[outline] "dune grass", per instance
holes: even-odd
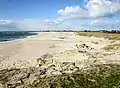
[[[110,33],[96,32],[78,32],[75,34],[83,36],[92,36],[102,38],[103,37],[110,40],[120,40],[120,34],[114,33]]]
[[[92,67],[88,69],[83,71],[81,70],[75,72],[71,74],[66,74],[62,75],[54,76],[39,78],[39,82],[35,83],[37,84],[32,83],[34,84],[28,87],[35,88],[119,88],[120,86],[120,65],[110,64],[106,65],[97,65]]]
[[[120,44],[111,44],[107,46],[102,49],[109,50],[115,50],[120,49]]]
[[[41,77],[38,73],[38,75],[34,72],[31,73],[30,75],[33,74],[35,74],[35,80],[31,83],[33,84],[29,84],[29,82],[31,76],[27,76],[26,78],[22,76],[20,76],[26,74],[26,70],[28,71],[28,69],[24,70],[26,69],[21,70],[23,69],[4,70],[0,71],[0,83],[7,85],[7,83],[11,82],[12,81],[7,79],[14,78],[17,74],[20,75],[16,80],[16,82],[14,80],[13,83],[15,82],[16,87],[11,87],[10,86],[15,84],[9,84],[9,87],[6,88],[120,88],[120,65],[116,64],[104,64],[102,65],[93,65],[90,67],[85,69],[77,70],[76,72],[68,74],[58,75],[47,76]],[[18,74],[22,71],[25,73]],[[33,71],[34,71],[35,68],[32,68]],[[22,87],[17,87],[18,86],[24,86]],[[19,84],[19,80],[21,81]],[[2,87],[5,88],[7,87]],[[28,81],[26,81],[27,79]],[[18,84],[17,82],[18,81]]]

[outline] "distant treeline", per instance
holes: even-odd
[[[105,30],[100,31],[106,33],[120,33],[120,30],[113,30],[109,31]]]
[[[107,30],[99,30],[95,31],[89,30],[81,30],[83,31],[79,30],[42,30],[38,32],[97,32],[110,33],[120,33],[120,30],[109,30],[111,31]]]
[[[84,32],[97,32],[110,33],[120,33],[120,30],[100,30],[96,31],[84,30]]]
[[[38,32],[79,32],[81,31],[71,30],[42,30],[40,31]]]

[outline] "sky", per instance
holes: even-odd
[[[15,30],[16,31],[36,31],[50,29],[50,30],[57,29],[64,29],[83,30],[87,29],[90,30],[94,30],[105,29],[109,30],[114,29],[120,29],[120,0],[0,0],[0,31],[11,31]]]

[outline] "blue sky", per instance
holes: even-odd
[[[0,18],[7,19],[22,19],[31,18],[29,19],[36,18],[40,19],[43,18],[41,19],[46,18],[50,18],[54,17],[53,18],[58,16],[58,14],[56,13],[58,9],[63,8],[67,5],[68,6],[77,5],[81,5],[81,6],[85,3],[81,0],[82,1],[78,0],[0,0]]]
[[[119,24],[120,26],[120,0],[0,0],[0,31],[7,30],[32,30],[51,29],[71,29],[75,30],[94,29],[94,30],[101,29],[107,29],[109,30],[114,29],[118,29],[120,28]]]

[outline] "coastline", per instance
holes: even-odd
[[[23,40],[27,38],[36,37],[38,35],[39,35],[40,32],[33,32],[31,33],[36,33],[36,35],[31,35],[27,36],[24,38],[20,38],[11,40],[5,41],[1,41],[0,44],[3,43],[15,42]]]

